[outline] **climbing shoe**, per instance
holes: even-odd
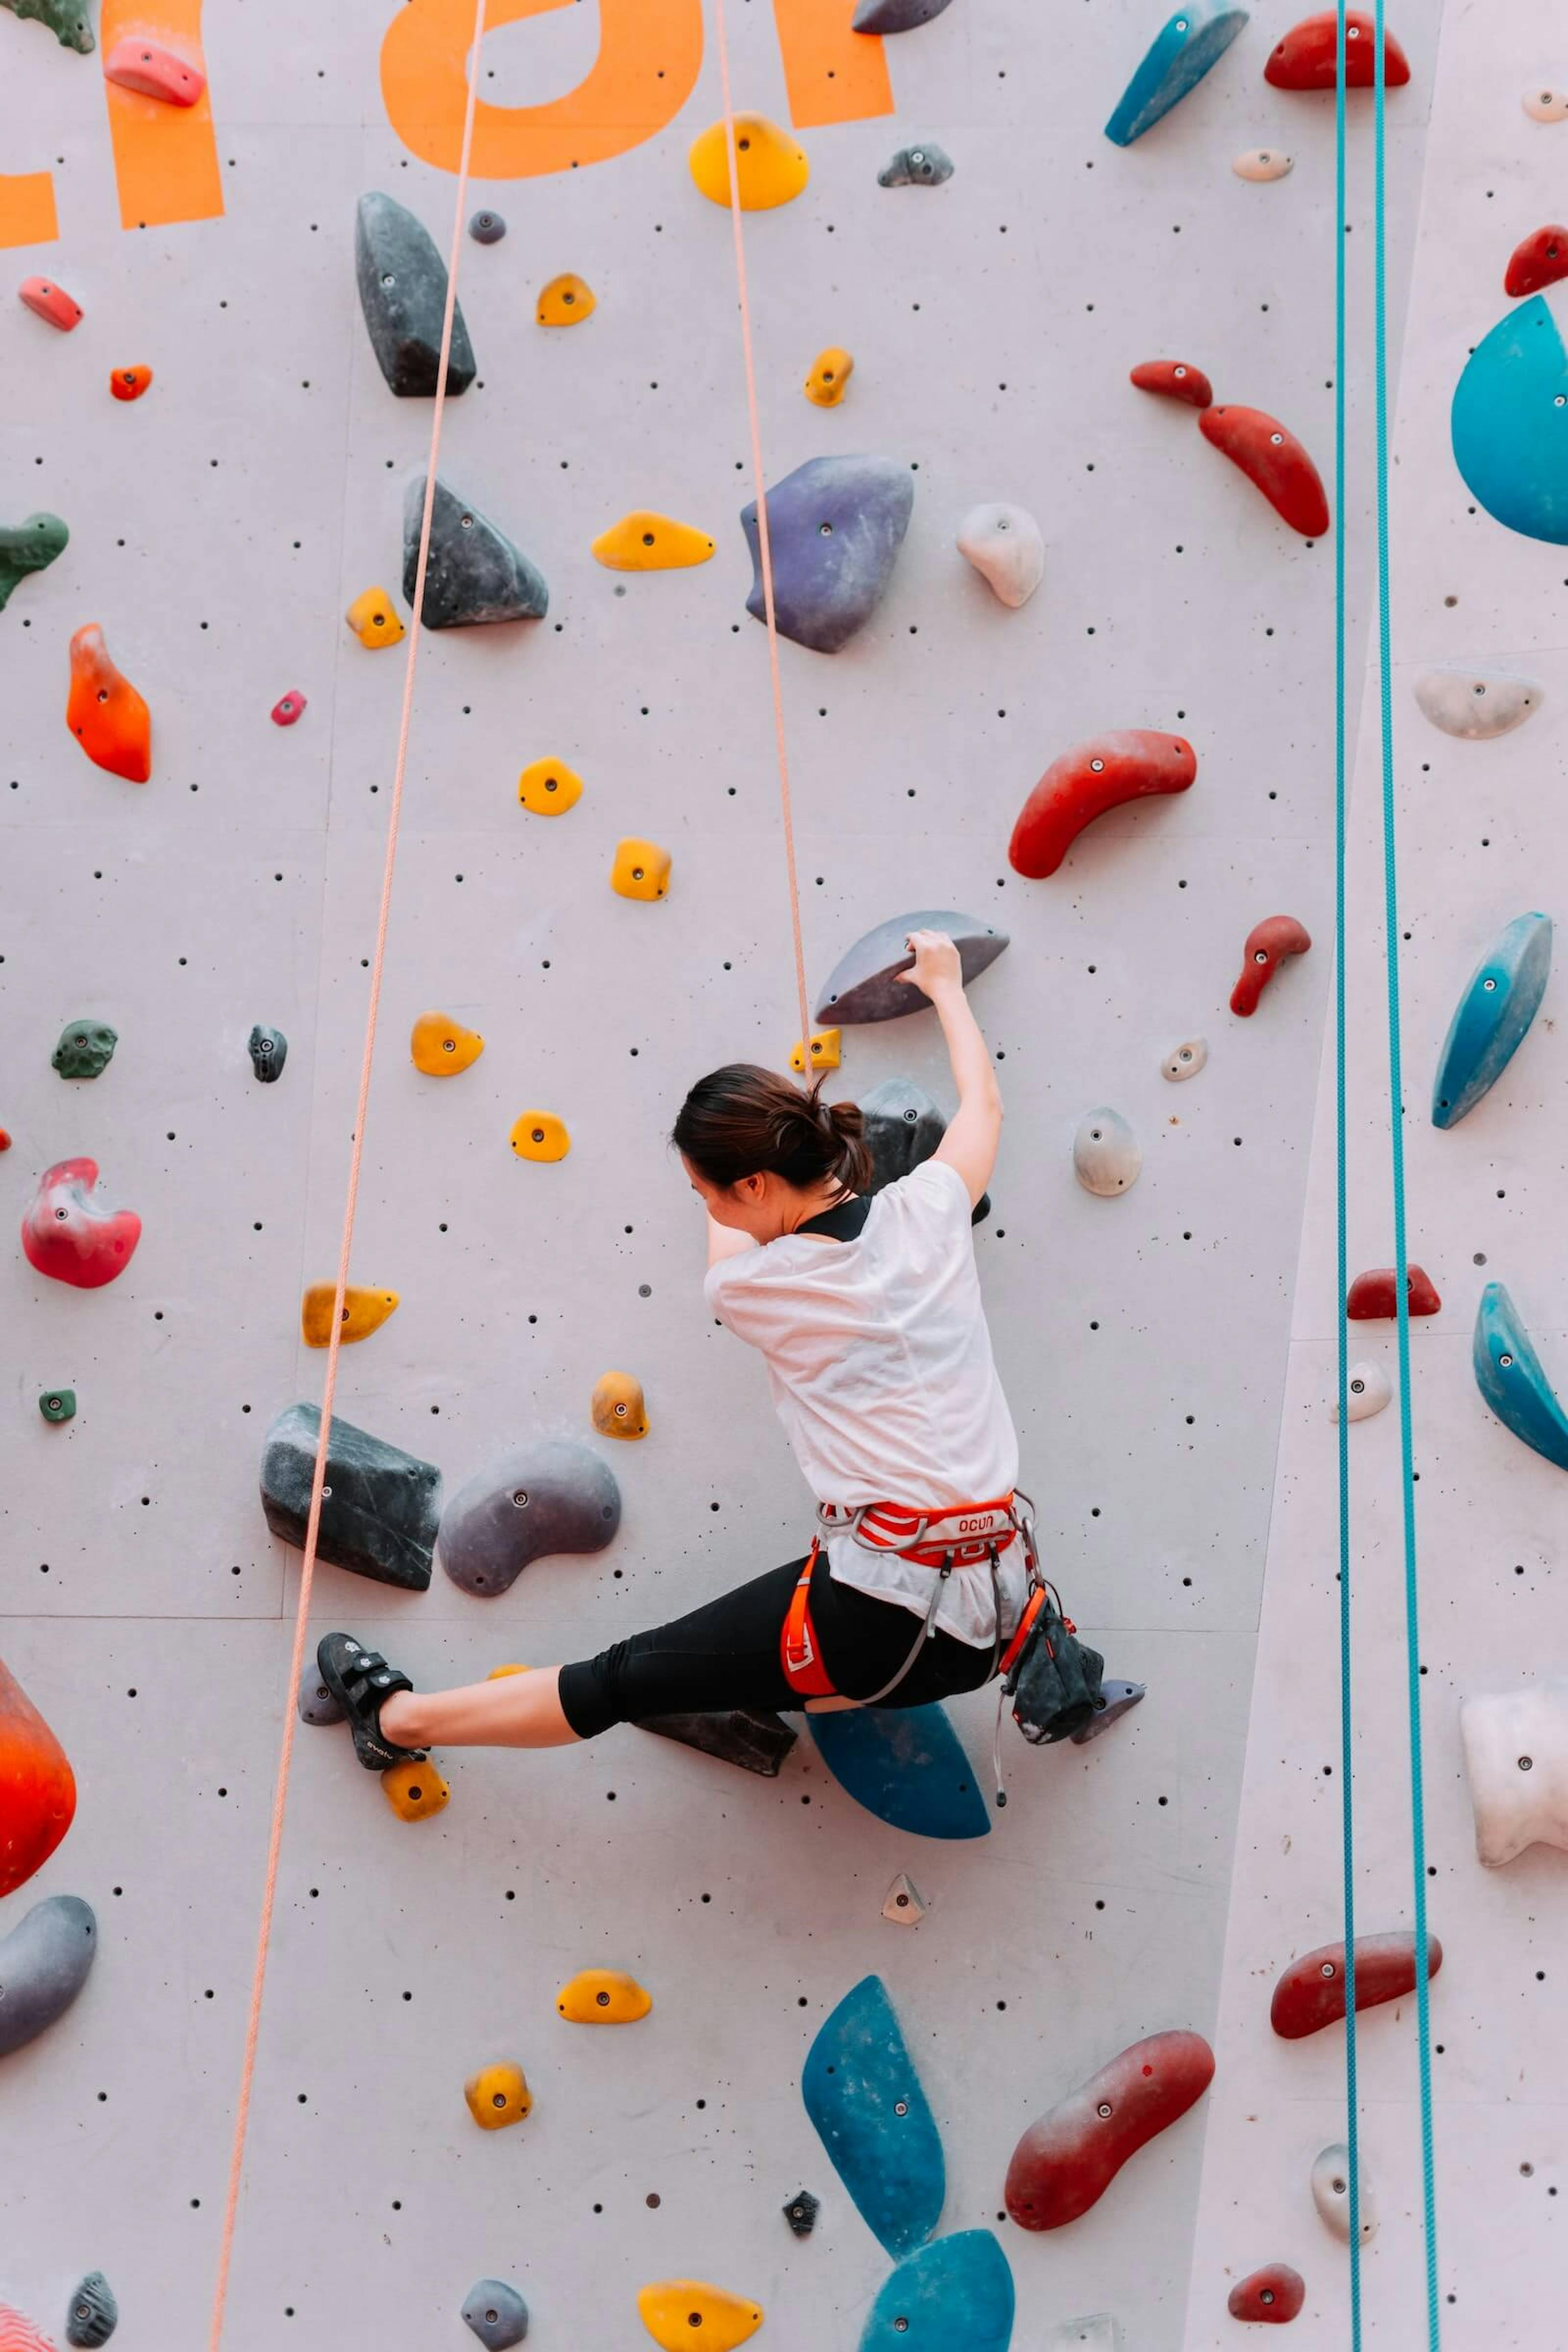
[[[385,1658],[344,1632],[325,1634],[318,1645],[317,1659],[321,1681],[341,1706],[351,1727],[356,1755],[363,1767],[380,1773],[401,1762],[425,1760],[426,1750],[400,1747],[384,1737],[380,1728],[380,1707],[395,1692],[414,1690],[408,1676],[389,1666]]]

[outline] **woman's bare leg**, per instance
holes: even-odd
[[[537,1748],[576,1743],[579,1738],[568,1723],[558,1698],[559,1667],[530,1670],[444,1691],[394,1693],[380,1707],[380,1724],[385,1738],[398,1745],[411,1748],[489,1746]]]

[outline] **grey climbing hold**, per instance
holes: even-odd
[[[523,2298],[517,2289],[507,2283],[488,2277],[478,2282],[470,2290],[460,2310],[463,2320],[490,2352],[501,2352],[523,2341],[528,2332],[528,2309]]]
[[[35,1905],[0,1943],[0,2057],[20,2049],[39,2035],[72,2005],[86,1981],[96,1952],[96,1920],[89,1905],[75,1895],[53,1895]]]
[[[288,1038],[278,1029],[256,1024],[248,1034],[247,1049],[256,1078],[262,1083],[272,1083],[280,1076],[288,1053]]]
[[[1129,1190],[1136,1181],[1142,1166],[1142,1151],[1129,1123],[1115,1110],[1103,1106],[1084,1115],[1074,1138],[1073,1160],[1078,1181],[1088,1191],[1100,1197],[1114,1197]]]
[[[1351,2234],[1350,2191],[1351,2162],[1348,2144],[1335,2143],[1322,2149],[1312,2165],[1310,2178],[1311,2195],[1318,2212],[1329,2230],[1341,2242],[1349,2244]],[[1360,2168],[1357,2219],[1361,2243],[1370,2242],[1377,2229],[1376,2203],[1363,2162]]]
[[[380,368],[391,391],[402,397],[435,394],[447,289],[447,268],[429,233],[412,213],[384,193],[371,192],[360,197],[357,213],[355,251],[357,286],[367,329]],[[460,304],[455,309],[446,386],[448,396],[461,394],[474,380],[476,364]]]
[[[1162,1075],[1172,1083],[1182,1082],[1195,1076],[1205,1066],[1208,1056],[1207,1041],[1201,1036],[1183,1040],[1167,1054],[1162,1065]]]
[[[902,1926],[916,1925],[925,1915],[928,1906],[906,1873],[900,1873],[889,1886],[881,1906],[881,1916],[891,1923]]]
[[[1468,740],[1489,740],[1513,730],[1541,707],[1545,690],[1534,680],[1505,675],[1483,676],[1458,669],[1442,669],[1419,677],[1413,689],[1420,709],[1432,724],[1451,736]]]
[[[950,0],[860,0],[851,22],[851,30],[868,35],[890,35],[918,28],[942,14],[950,4]]]
[[[117,1033],[109,1024],[87,1019],[68,1023],[51,1056],[51,1066],[62,1078],[88,1080],[96,1078],[111,1060],[118,1040]]]
[[[4,610],[11,594],[23,578],[44,570],[57,559],[68,542],[68,528],[60,518],[41,509],[28,516],[21,525],[0,526],[0,610]]]
[[[487,246],[500,242],[507,235],[507,224],[503,216],[490,209],[479,209],[471,215],[468,225],[468,235],[475,241]]]
[[[437,478],[422,618],[426,628],[438,629],[542,618],[548,611],[549,591],[542,575],[500,529]],[[404,515],[404,595],[412,605],[416,592],[426,480],[421,477],[411,480],[405,493]]]
[[[1387,1371],[1373,1360],[1364,1360],[1349,1366],[1347,1375],[1348,1405],[1347,1419],[1351,1423],[1372,1417],[1383,1411],[1392,1400],[1393,1391]],[[1330,1419],[1337,1423],[1340,1416],[1339,1398],[1336,1394],[1330,1402]]]
[[[1024,507],[1000,501],[993,501],[972,508],[962,522],[955,541],[959,551],[984,579],[998,600],[1014,610],[1022,607],[1035,593],[1043,576],[1045,555],[1043,537],[1037,520]]]
[[[1142,1702],[1146,1694],[1146,1685],[1106,1678],[1102,1681],[1100,1705],[1086,1723],[1069,1736],[1073,1744],[1085,1745],[1095,1739]]]
[[[344,1720],[344,1709],[321,1680],[313,1654],[307,1659],[302,1670],[297,1695],[297,1709],[300,1719],[306,1724],[317,1727],[330,1727]]]
[[[796,1743],[798,1734],[777,1715],[765,1709],[740,1708],[716,1713],[688,1712],[636,1719],[636,1727],[685,1746],[763,1777],[777,1777],[784,1760]]]
[[[885,592],[912,511],[913,486],[910,467],[890,458],[866,454],[808,459],[766,494],[776,625],[781,634],[813,650],[835,654],[868,622]],[[754,582],[745,607],[757,619],[765,620],[755,501],[742,509],[741,522],[753,562]]]
[[[872,1194],[910,1173],[936,1151],[946,1131],[947,1119],[933,1098],[911,1078],[898,1076],[885,1080],[858,1099],[865,1125],[865,1139],[873,1165],[873,1180],[868,1190]],[[972,1211],[972,1223],[978,1223],[989,1214],[990,1196],[985,1192]]]
[[[820,2200],[810,2191],[803,2189],[797,2195],[787,2201],[782,2210],[793,2234],[799,2239],[811,2234],[820,2208]]]
[[[598,1456],[573,1440],[545,1438],[521,1444],[469,1480],[452,1496],[440,1519],[440,1559],[447,1575],[465,1591],[490,1598],[506,1591],[530,1561],[550,1554],[595,1552],[611,1543],[620,1525],[621,1497],[614,1475]]]
[[[84,55],[93,51],[95,45],[86,0],[0,0],[0,4],[23,20],[37,20],[54,33],[60,45]]]
[[[102,2273],[96,2271],[84,2275],[71,2297],[66,2329],[67,2343],[74,2347],[98,2347],[107,2343],[113,2333],[119,2319],[118,2303]]]
[[[959,950],[965,986],[995,961],[1008,945],[1008,935],[978,919],[955,910],[919,909],[887,920],[861,937],[841,958],[820,993],[815,1019],[838,1025],[862,1024],[930,1009],[927,997],[899,976],[913,968],[914,955],[907,944],[908,934],[916,929],[934,929],[952,937]]]
[[[945,151],[936,142],[926,142],[920,144],[898,149],[878,175],[879,184],[884,187],[942,184],[952,176],[954,165]]]
[[[319,1559],[383,1583],[411,1591],[427,1590],[440,1512],[441,1474],[438,1468],[334,1415],[331,1431],[318,1547]],[[260,1469],[261,1497],[268,1528],[296,1549],[304,1544],[321,1421],[319,1407],[303,1402],[283,1411],[268,1432]]]

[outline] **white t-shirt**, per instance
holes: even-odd
[[[726,1328],[763,1353],[775,1405],[806,1483],[818,1501],[850,1507],[887,1501],[925,1511],[1001,1498],[1014,1489],[1019,1464],[1016,1433],[995,1370],[975,1266],[968,1188],[952,1165],[929,1160],[874,1196],[860,1234],[848,1242],[795,1234],[721,1260],[706,1275],[706,1297]],[[872,1551],[844,1532],[825,1539],[834,1577],[925,1615],[936,1571],[889,1551]],[[967,1643],[989,1647],[996,1633],[989,1562],[952,1570],[937,1610],[937,1626]],[[1027,1588],[1021,1545],[1016,1540],[1000,1556],[1005,1634],[1016,1624]]]

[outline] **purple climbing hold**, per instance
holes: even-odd
[[[996,960],[1008,945],[1008,935],[979,919],[956,911],[921,909],[889,920],[864,935],[839,960],[820,994],[815,1018],[847,1025],[885,1020],[929,1008],[929,999],[900,976],[912,969],[915,956],[907,943],[910,931],[931,929],[950,937],[958,948],[965,986]]]
[[[508,1590],[529,1562],[546,1554],[597,1552],[613,1540],[620,1523],[621,1497],[615,1476],[598,1456],[573,1440],[546,1438],[520,1445],[471,1478],[453,1495],[440,1518],[440,1561],[449,1578],[465,1591],[490,1598]]]
[[[500,241],[507,234],[507,224],[503,216],[490,209],[479,209],[471,215],[468,225],[468,234],[473,240],[483,245],[492,245]]]
[[[776,623],[781,634],[814,650],[835,654],[868,622],[885,592],[910,520],[914,496],[910,469],[894,459],[854,454],[809,459],[766,494]],[[743,508],[741,519],[756,572],[746,609],[759,620],[765,618],[755,502]]]

